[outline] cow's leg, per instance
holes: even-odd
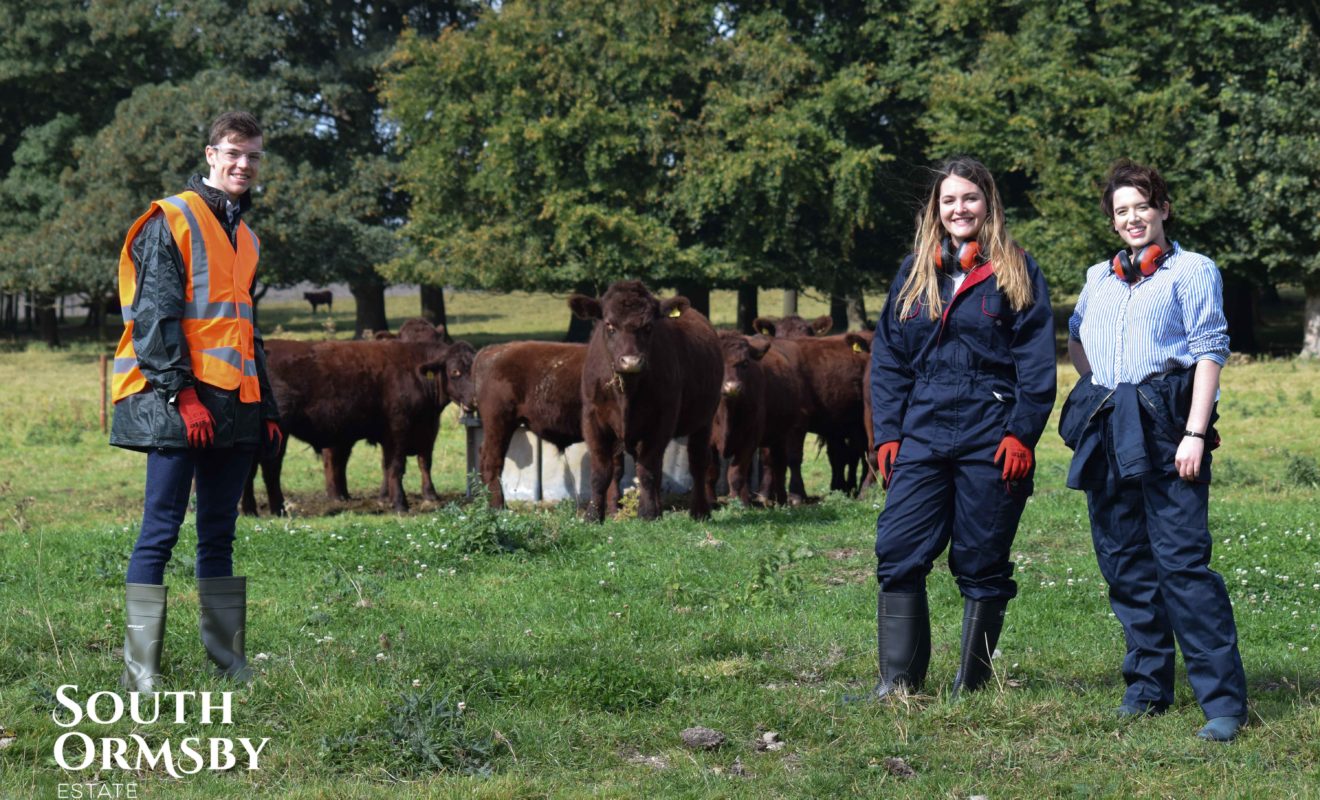
[[[660,492],[662,487],[663,461],[664,443],[658,443],[654,446],[648,446],[648,442],[638,442],[634,455],[639,502],[638,507],[638,518],[650,520],[660,516]],[[704,496],[704,482],[694,480],[694,493],[700,490]],[[689,449],[689,460],[693,450],[707,451],[706,446]],[[692,471],[694,475],[702,474],[694,467]]]
[[[613,474],[613,467],[616,442],[612,431],[597,427],[587,414],[584,414],[583,425],[584,438],[590,452],[591,476],[591,497],[584,515],[585,519],[590,522],[601,522],[606,504],[606,493]]]
[[[402,481],[406,468],[406,458],[403,447],[395,442],[383,441],[382,446],[385,480],[389,487],[389,498],[391,505],[395,511],[402,512],[408,510],[408,503]]]
[[[347,444],[324,448],[322,454],[327,496],[333,500],[344,501],[349,499],[346,483],[346,466],[352,451],[352,444]]]
[[[268,497],[268,503],[272,516],[283,516],[285,512],[285,500],[281,486],[282,465],[288,446],[288,436],[285,432],[282,436],[278,451],[271,458],[260,460],[260,466]]]
[[[621,449],[613,454],[612,463],[611,479],[607,490],[605,511],[607,515],[612,517],[617,515],[619,509],[620,487],[624,469],[624,455]]]
[[[256,473],[258,469],[260,459],[254,454],[253,462],[245,483],[240,503],[241,514],[248,516],[258,516],[258,510],[255,495],[254,485]]]
[[[694,476],[704,474],[711,458],[711,450],[708,444],[712,430],[707,426],[693,431],[689,435],[688,457],[690,470]],[[695,519],[704,519],[710,516],[710,498],[703,482],[694,480],[690,504],[690,516]]]
[[[713,498],[718,497],[718,489],[719,471],[721,464],[721,458],[719,448],[711,444],[710,462],[702,478],[705,483],[708,495]],[[697,480],[697,476],[694,472],[693,476],[694,484]]]
[[[847,491],[847,485],[845,476],[847,467],[846,446],[840,437],[830,436],[825,438],[825,448],[831,471],[830,491]]]
[[[434,440],[428,445],[423,445],[422,450],[417,456],[418,470],[419,468],[422,490],[423,499],[434,502],[439,499],[433,483],[431,472]]]
[[[492,508],[505,508],[505,502],[501,479],[505,457],[516,427],[513,420],[502,414],[492,413],[489,418],[482,413],[483,437],[479,457],[479,467],[482,481],[488,491],[489,503]]]
[[[762,462],[761,466],[762,484],[762,493],[768,503],[778,505],[787,504],[787,496],[785,482],[787,463],[787,452],[783,442],[777,442],[762,449]]]
[[[731,496],[735,496],[746,506],[751,506],[750,477],[755,446],[750,443],[736,450],[731,460],[729,471],[729,492]]]
[[[806,433],[805,429],[791,430],[786,438],[785,466],[789,477],[787,502],[791,505],[796,505],[805,501],[807,496],[801,475]]]

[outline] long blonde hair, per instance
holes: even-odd
[[[993,267],[998,289],[1005,295],[1014,310],[1020,311],[1034,302],[1031,280],[1027,273],[1025,253],[1006,232],[1003,207],[992,176],[988,169],[977,160],[968,156],[959,156],[948,160],[935,172],[926,204],[919,218],[913,248],[915,259],[898,297],[900,303],[898,319],[907,319],[916,303],[925,303],[930,320],[939,319],[943,311],[939,288],[942,242],[947,235],[940,218],[939,199],[942,182],[951,175],[965,179],[976,185],[986,199],[987,217],[977,236],[982,254],[986,254]]]

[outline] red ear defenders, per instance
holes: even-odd
[[[952,246],[952,241],[950,237],[945,237],[942,242],[941,249],[941,265],[944,270],[951,274],[958,270],[969,272],[986,260],[981,257],[981,249],[978,241],[972,240],[964,242],[955,249]]]
[[[1163,250],[1156,244],[1148,244],[1138,250],[1134,258],[1126,248],[1118,252],[1112,261],[1112,271],[1118,277],[1130,283],[1134,283],[1144,277],[1148,277],[1155,273],[1165,256]]]

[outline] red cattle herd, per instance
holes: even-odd
[[[360,439],[380,446],[383,478],[379,495],[398,511],[408,508],[402,481],[407,455],[417,456],[424,499],[437,500],[429,469],[442,411],[451,402],[479,416],[483,434],[478,469],[492,506],[505,506],[501,477],[512,437],[520,426],[560,450],[585,441],[590,460],[590,490],[582,499],[587,519],[598,521],[617,512],[625,454],[635,463],[639,516],[649,520],[661,514],[662,460],[670,441],[685,436],[692,483],[688,510],[695,519],[709,516],[722,464],[727,466],[729,495],[744,503],[797,504],[806,498],[801,472],[806,433],[817,433],[830,457],[832,490],[856,491],[859,465],[869,451],[864,385],[869,365],[869,333],[829,336],[830,318],[755,319],[755,337],[717,329],[683,297],[657,298],[638,280],[613,283],[600,298],[574,294],[567,302],[575,315],[595,322],[588,344],[518,341],[492,345],[479,350],[421,319],[407,320],[397,336],[382,333],[367,341],[265,341],[268,371],[286,435],[283,448],[258,459],[273,515],[286,513],[279,477],[285,451],[293,438],[309,444],[323,459],[327,497],[347,500],[346,465],[353,447]],[[251,479],[241,505],[245,513],[258,513]]]

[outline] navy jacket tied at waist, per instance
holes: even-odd
[[[1174,458],[1186,426],[1190,409],[1195,366],[1155,375],[1139,384],[1120,383],[1113,389],[1092,383],[1090,373],[1083,375],[1071,391],[1061,412],[1059,434],[1074,452],[1066,484],[1073,489],[1099,488],[1110,474],[1121,480],[1138,479],[1153,472],[1176,473]],[[1212,411],[1209,428],[1206,433],[1207,446],[1198,481],[1210,482],[1210,450],[1217,446],[1218,436],[1213,426],[1218,414]]]

